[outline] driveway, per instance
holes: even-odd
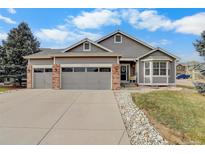
[[[9,93],[0,94],[0,144],[129,144],[127,134],[114,96],[113,91],[81,91],[59,90],[30,90],[27,89],[23,90],[13,91]]]

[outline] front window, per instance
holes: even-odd
[[[163,76],[167,75],[166,72],[167,72],[166,68],[167,70],[166,65],[167,65],[166,62],[153,62],[153,75],[159,76]]]

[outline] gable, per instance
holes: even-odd
[[[93,53],[96,52],[96,53],[113,52],[113,51],[105,47],[101,46],[101,45],[94,42],[86,38],[87,39],[84,39],[80,41],[75,44],[74,44],[62,51],[63,53],[70,52],[93,52]],[[90,45],[90,49],[86,51],[84,49],[84,43],[89,43]]]
[[[83,51],[83,43],[81,43],[81,44],[65,52],[86,52],[88,51]],[[103,49],[98,47],[95,45],[91,43],[91,50],[88,52],[107,52],[107,51]]]
[[[143,44],[132,39],[127,36],[124,35],[120,33],[116,33],[107,38],[99,41],[98,43],[103,46],[104,46],[109,49],[115,52],[119,53],[125,58],[136,58],[145,54],[151,51],[153,49],[150,47],[146,46]],[[117,34],[121,34],[122,36],[122,43],[114,43],[114,36]]]
[[[148,59],[157,60],[172,60],[170,61],[174,60],[174,58],[167,54],[159,50],[157,50],[149,54],[142,58],[142,60]]]

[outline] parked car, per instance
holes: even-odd
[[[190,75],[186,74],[180,74],[176,76],[176,79],[187,79],[191,77]]]

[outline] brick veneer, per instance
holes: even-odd
[[[113,64],[112,67],[112,89],[115,90],[119,90],[120,88],[120,65],[118,64]]]
[[[27,65],[27,88],[31,89],[32,87],[32,65]]]
[[[54,64],[52,67],[52,88],[55,89],[60,89],[60,64]]]

